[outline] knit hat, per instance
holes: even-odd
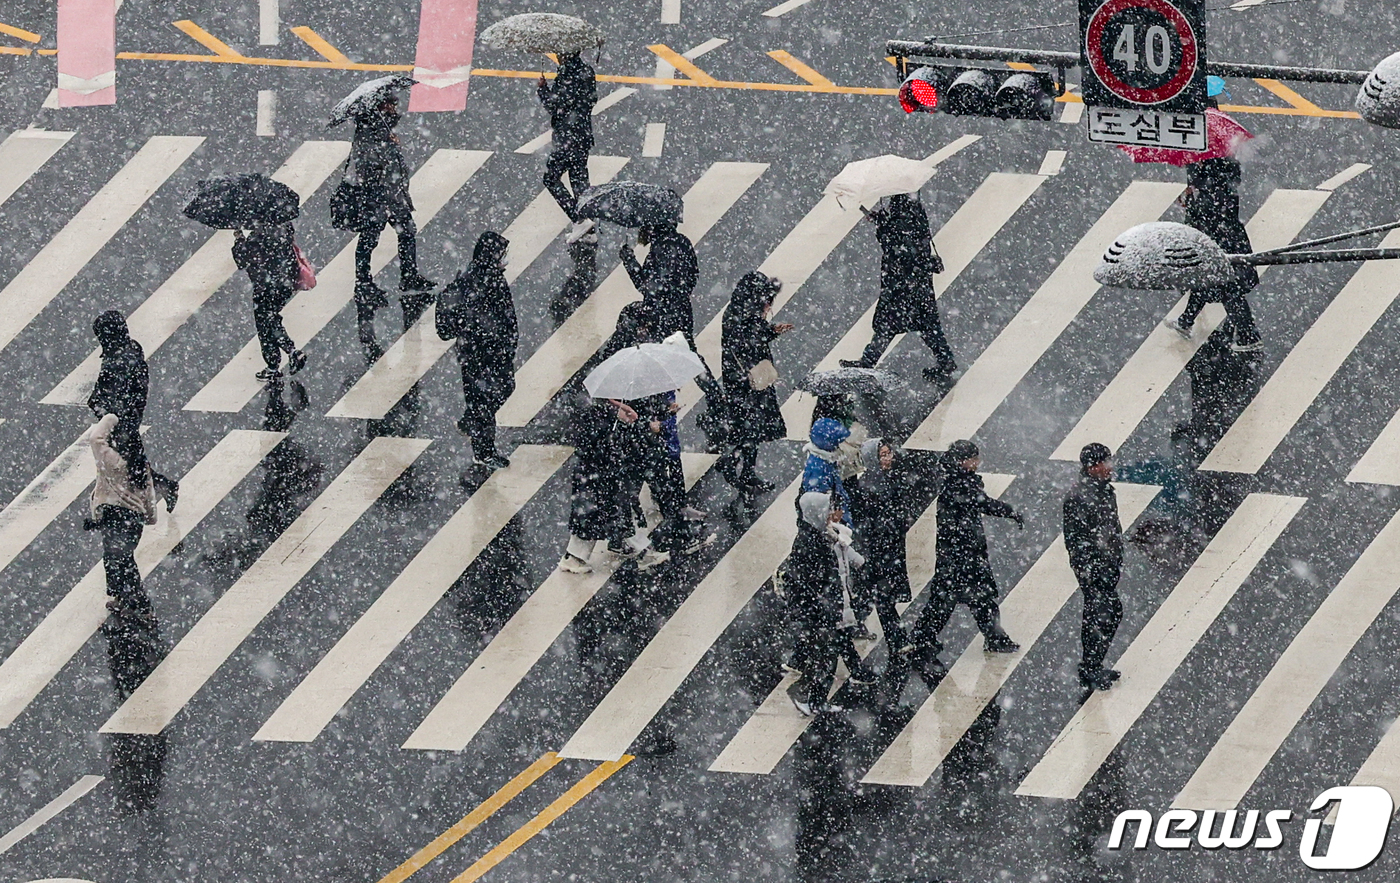
[[[947,452],[947,457],[950,462],[959,463],[980,456],[980,451],[976,444],[969,440],[958,440],[949,445]]]
[[[832,418],[821,418],[813,423],[810,433],[810,440],[816,447],[824,451],[834,451],[850,434],[850,430],[839,421]]]
[[[1100,443],[1090,443],[1082,448],[1079,458],[1082,467],[1087,468],[1110,459],[1112,455],[1111,449]]]

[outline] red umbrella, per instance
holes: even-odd
[[[1130,155],[1136,163],[1166,163],[1174,166],[1183,167],[1209,159],[1233,156],[1240,144],[1254,136],[1231,117],[1215,108],[1207,108],[1205,112],[1207,132],[1207,150],[1198,152],[1178,149],[1133,145],[1117,145],[1119,149]]]

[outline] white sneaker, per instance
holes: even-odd
[[[570,554],[566,554],[559,564],[559,569],[569,573],[582,574],[591,573],[593,569],[586,561]]]
[[[812,717],[814,713],[813,707],[810,703],[791,697],[790,697],[793,704],[797,711],[804,717]]]
[[[1173,331],[1184,339],[1191,340],[1194,328],[1180,324],[1180,317],[1165,319],[1162,324],[1167,328]]]
[[[596,223],[593,219],[585,219],[573,224],[566,236],[566,243],[571,244],[575,243],[594,230]]]
[[[686,506],[681,510],[681,514],[684,520],[693,521],[700,521],[704,520],[708,517],[707,513],[691,506]]]
[[[659,552],[654,549],[648,548],[641,556],[638,560],[637,567],[638,571],[646,571],[671,560],[671,556],[669,552]]]

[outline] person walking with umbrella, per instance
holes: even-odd
[[[597,100],[595,71],[582,59],[581,52],[560,53],[558,73],[551,83],[542,73],[537,85],[539,99],[549,113],[553,147],[546,163],[544,185],[574,224],[566,240],[571,244],[586,236],[596,242],[595,222],[578,214],[578,197],[590,186],[588,155],[594,145],[592,113]],[[569,185],[565,186],[562,179],[566,173],[569,177]]]
[[[779,336],[793,329],[791,324],[770,322],[768,316],[774,296],[781,290],[781,281],[754,270],[741,278],[722,317],[722,373],[729,424],[728,443],[733,446],[717,463],[720,474],[739,491],[742,498],[751,501],[759,494],[773,489],[773,485],[760,479],[755,471],[759,444],[785,438],[786,429],[773,385],[778,375],[772,359],[771,344]]]
[[[978,471],[981,453],[973,442],[961,439],[951,444],[943,459],[944,481],[937,498],[936,564],[929,599],[914,626],[912,637],[918,661],[926,678],[936,679],[945,669],[938,657],[941,647],[937,639],[958,602],[968,605],[985,640],[984,650],[995,653],[1014,653],[1020,648],[1000,626],[996,582],[989,563],[988,547],[982,519],[987,516],[1011,519],[1023,527],[1025,518],[1006,503],[988,497]]]
[[[469,266],[444,288],[440,296],[436,316],[438,334],[443,340],[455,339],[455,351],[460,366],[465,407],[457,428],[471,438],[474,464],[493,470],[509,466],[509,460],[497,451],[495,414],[515,389],[514,363],[518,339],[518,323],[510,289],[505,277],[505,263],[509,242],[498,233],[487,231],[479,237]]]
[[[1101,691],[1108,690],[1119,677],[1119,671],[1104,668],[1103,661],[1123,616],[1123,607],[1118,591],[1124,552],[1122,529],[1112,478],[1111,452],[1104,444],[1092,443],[1083,448],[1080,455],[1081,473],[1078,482],[1065,499],[1063,506],[1064,530],[1063,535],[1071,566],[1083,596],[1082,629],[1082,658],[1078,672],[1082,685]]]
[[[619,249],[619,256],[634,286],[658,319],[657,333],[663,339],[678,330],[684,334],[691,348],[695,350],[693,310],[691,296],[698,281],[698,259],[692,241],[679,231],[675,222],[653,222],[639,227],[637,244],[651,247],[643,263],[638,261],[632,246],[625,244]]]
[[[859,360],[841,360],[845,367],[874,367],[897,334],[917,331],[934,354],[938,364],[924,372],[926,379],[946,383],[953,379],[957,369],[956,361],[942,329],[932,276],[943,271],[942,262],[933,249],[931,232],[927,214],[916,193],[894,195],[885,199],[882,207],[866,214],[877,226],[876,234],[881,250],[880,292],[873,319],[873,337]]]
[[[636,552],[625,543],[634,532],[629,516],[622,504],[622,470],[620,436],[624,414],[636,421],[635,411],[605,400],[584,399],[574,411],[572,424],[574,456],[571,478],[569,541],[559,568],[572,573],[591,573],[594,547],[599,540],[606,540],[608,551],[623,557],[632,557]]]
[[[281,311],[293,296],[300,269],[295,246],[295,232],[291,222],[275,223],[255,222],[247,234],[241,230],[235,231],[235,242],[232,252],[235,264],[247,274],[253,288],[254,322],[265,367],[256,374],[258,380],[273,382],[282,379],[281,364],[283,351],[288,355],[288,374],[296,374],[306,366],[306,355],[294,343],[284,327]]]

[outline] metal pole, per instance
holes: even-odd
[[[1274,255],[1303,250],[1375,233],[1388,231],[1400,228],[1400,220],[1390,223],[1359,230],[1293,244],[1275,249],[1257,253],[1261,255]]]
[[[1229,255],[1230,261],[1255,266],[1290,265],[1369,261],[1374,260],[1400,260],[1400,248],[1376,248],[1272,254],[1266,253],[1247,255]]]

